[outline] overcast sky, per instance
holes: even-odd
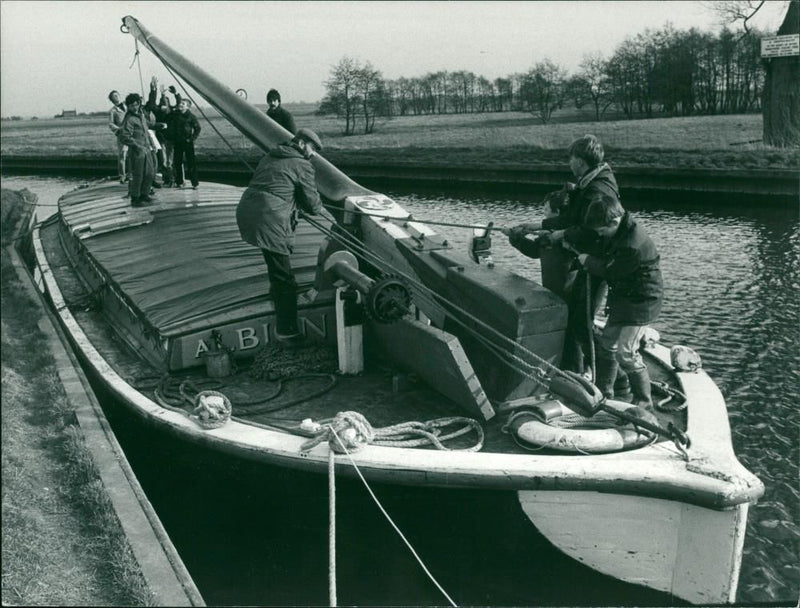
[[[51,116],[67,109],[88,112],[106,109],[108,90],[141,92],[138,69],[130,66],[134,58],[134,38],[119,31],[122,16],[132,15],[163,41],[233,89],[246,88],[250,100],[263,103],[267,89],[276,87],[285,101],[317,101],[324,95],[324,83],[332,67],[344,56],[371,63],[387,78],[420,76],[430,71],[466,69],[491,79],[526,70],[545,57],[573,72],[585,54],[599,51],[606,57],[628,36],[671,22],[677,29],[719,30],[717,18],[704,2],[674,1],[446,2],[256,2],[95,2],[0,0],[0,105],[2,116]],[[169,75],[144,48],[140,59],[146,88],[151,74],[170,85]],[[770,2],[756,25],[775,32],[783,16],[782,2]]]

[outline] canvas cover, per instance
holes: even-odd
[[[184,324],[227,311],[233,313],[245,306],[267,301],[270,287],[260,250],[240,240],[234,211],[243,189],[219,185],[210,185],[198,191],[169,191],[161,196],[165,204],[150,208],[154,218],[151,223],[121,229],[82,239],[89,254],[108,274],[108,279],[125,293],[128,299],[163,336],[180,334]],[[62,198],[61,209],[64,221],[73,225],[90,225],[93,217],[106,216],[112,208],[130,206],[123,197],[126,187],[118,185],[76,191]],[[324,236],[302,219],[298,226],[292,264],[300,287],[308,286],[314,282],[318,250]],[[187,205],[176,204],[167,198],[187,197]]]

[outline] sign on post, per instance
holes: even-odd
[[[761,58],[791,56],[800,55],[800,34],[785,35],[770,37],[761,39]]]

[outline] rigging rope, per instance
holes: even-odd
[[[200,106],[191,95],[178,76],[173,71],[164,59],[156,49],[149,45],[148,47],[182,89],[186,96],[192,103],[198,111],[223,142],[237,158],[241,162],[246,166],[249,171],[254,172],[253,168],[237,151],[234,147],[213,123]],[[137,39],[134,36],[134,41],[137,42],[137,56],[139,52]],[[140,81],[141,79],[141,67],[140,69]]]
[[[140,86],[142,94],[142,106],[144,106],[144,89],[142,73],[140,59],[140,52],[138,44],[138,40],[134,37],[135,47],[135,51],[134,58],[129,69],[136,63],[137,64],[140,82]]]
[[[526,355],[554,374],[567,377],[564,372],[523,345],[518,343],[456,304],[428,287],[412,276],[394,267],[372,252],[368,251],[362,241],[348,233],[346,238],[342,237],[340,232],[329,229],[317,220],[305,215],[304,219],[323,233],[346,247],[353,250],[356,255],[384,272],[396,274],[405,279],[414,288],[414,293],[429,302],[443,306],[450,313],[448,317],[514,368],[512,361],[528,369],[513,368],[524,375],[529,376],[531,371],[535,372],[541,381],[547,377],[547,372],[518,357],[511,351],[516,350]],[[492,338],[483,335],[453,313],[454,311],[490,334]]]
[[[397,220],[407,222],[413,222],[422,224],[475,229],[488,229],[489,225],[455,223],[421,219],[414,218],[411,214],[405,218],[397,218],[389,217],[384,214],[378,213],[372,213],[358,209],[349,209],[345,213],[375,217],[379,217],[388,220]],[[328,204],[322,204],[327,208],[342,211],[341,207]],[[500,226],[492,225],[491,230],[500,231],[508,229]]]

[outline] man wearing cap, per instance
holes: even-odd
[[[236,214],[240,235],[244,241],[261,249],[267,268],[276,314],[276,337],[280,344],[290,347],[303,345],[303,338],[299,331],[297,315],[296,282],[290,262],[299,209],[314,216],[320,214],[332,220],[330,214],[324,210],[315,184],[315,171],[309,159],[322,148],[321,139],[312,131],[302,127],[291,140],[277,146],[261,159],[249,184],[238,204]]]

